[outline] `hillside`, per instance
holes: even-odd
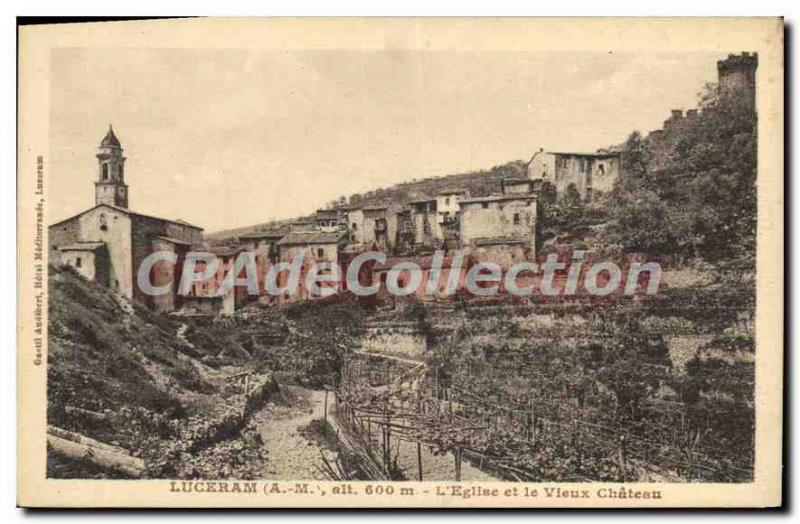
[[[341,205],[367,205],[382,202],[407,202],[425,196],[434,195],[443,190],[466,189],[474,196],[483,196],[493,193],[499,193],[501,180],[526,176],[527,172],[527,163],[521,160],[516,160],[485,170],[414,180],[362,193],[357,193],[331,201],[328,206]],[[213,241],[223,241],[264,230],[301,217],[296,217],[292,219],[263,223],[245,227],[229,229],[206,234],[205,239]]]
[[[79,444],[84,441],[145,462],[141,476],[161,478],[228,477],[251,478],[260,473],[264,462],[260,445],[253,437],[251,414],[277,389],[268,372],[253,373],[246,367],[247,357],[204,335],[194,327],[149,311],[144,307],[114,295],[110,290],[86,281],[68,268],[51,266],[49,278],[48,417],[48,443],[52,434],[66,437]],[[48,446],[48,476],[59,478],[123,478],[130,476],[90,460],[80,460],[58,453]],[[250,373],[249,390],[243,394],[240,384],[231,378],[243,373]],[[224,367],[210,367],[224,363]]]

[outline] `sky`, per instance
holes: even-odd
[[[527,159],[538,149],[588,151],[622,142],[634,130],[645,132],[660,127],[672,108],[693,108],[704,84],[716,81],[716,61],[726,54],[697,53],[526,52],[426,50],[299,50],[287,51],[232,49],[57,48],[51,53],[49,222],[53,223],[93,206],[97,170],[96,149],[111,123],[127,157],[125,173],[131,210],[172,219],[180,218],[213,231],[305,215],[338,197],[414,179],[490,168],[512,160]]]

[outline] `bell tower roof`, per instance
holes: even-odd
[[[121,145],[118,139],[114,134],[113,127],[109,124],[109,129],[105,136],[101,142],[100,147],[113,147],[120,148]]]

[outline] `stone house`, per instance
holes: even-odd
[[[450,226],[457,228],[458,224],[458,218],[460,209],[458,203],[460,199],[467,196],[467,191],[464,189],[451,189],[438,192],[436,196],[437,221],[444,230]]]
[[[300,272],[296,293],[287,293],[282,296],[278,297],[278,302],[286,302],[316,298],[306,284],[307,275],[312,266],[324,262],[340,267],[339,253],[346,243],[346,235],[338,232],[308,231],[289,232],[277,243],[279,250],[279,262],[291,264],[298,251],[302,251],[304,257]],[[329,287],[339,289],[345,277],[340,270],[340,278],[335,282],[322,282],[319,287]],[[289,280],[289,270],[280,272],[277,281],[278,287],[285,287]],[[329,274],[333,269],[318,272],[322,275]]]
[[[382,251],[387,251],[393,248],[396,242],[398,227],[398,216],[399,206],[391,204],[377,204],[366,206],[362,210],[364,218],[362,232],[362,243],[369,248],[376,248]]]
[[[364,229],[364,214],[363,209],[359,206],[346,209],[344,212],[346,216],[348,236],[350,241],[357,244],[362,244],[364,241],[364,237],[363,233]]]
[[[573,185],[584,201],[591,201],[597,193],[610,191],[620,172],[620,156],[619,152],[599,151],[595,153],[561,152],[542,152],[535,155],[528,167],[529,179],[536,181],[549,182],[554,185],[559,196],[563,195],[569,186]]]
[[[433,245],[441,242],[444,238],[443,232],[438,211],[438,201],[436,197],[426,197],[408,202],[409,217],[413,230],[414,240],[415,244]]]
[[[318,228],[323,231],[329,232],[338,231],[340,224],[340,219],[338,211],[334,209],[321,209],[316,211],[314,220]]]
[[[233,269],[235,262],[240,250],[225,246],[220,247],[206,247],[201,249],[216,256],[218,265],[214,276],[203,281],[193,282],[185,295],[181,297],[182,301],[181,313],[191,315],[232,315],[237,307],[245,301],[245,294],[247,290],[243,288],[232,287],[224,292],[219,293],[223,283]],[[207,268],[204,261],[198,260],[195,266],[195,271],[200,274]]]
[[[459,203],[460,209],[460,243],[471,252],[485,250],[490,246],[492,251],[499,250],[509,252],[515,249],[522,249],[528,258],[535,258],[538,245],[538,202],[536,193],[531,192],[532,182],[528,180],[513,180],[502,184],[503,194],[461,199]]]

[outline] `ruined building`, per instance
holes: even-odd
[[[721,101],[736,99],[748,105],[751,110],[755,113],[756,81],[755,77],[758,64],[758,54],[744,52],[739,55],[730,54],[727,58],[717,62],[718,80],[716,90],[717,98]],[[651,131],[647,136],[647,140],[651,156],[651,164],[655,170],[666,164],[682,139],[681,131],[694,124],[696,120],[702,118],[705,110],[695,108],[684,111],[680,109],[672,109],[669,117],[665,120],[661,129]]]
[[[620,172],[620,153],[600,150],[594,153],[588,152],[557,152],[541,151],[534,156],[528,167],[529,176],[532,180],[551,183],[556,189],[556,193],[560,196],[564,194],[569,186],[573,186],[585,201],[591,201],[598,193],[610,191]]]
[[[717,62],[718,78],[718,92],[721,97],[737,96],[738,97],[746,97],[751,104],[755,107],[756,86],[756,72],[758,65],[758,57],[757,53],[742,52],[740,56],[731,54],[725,59]]]

